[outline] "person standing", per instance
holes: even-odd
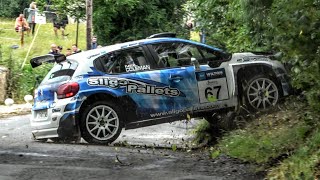
[[[66,34],[65,36],[64,30],[65,32],[65,28],[68,23],[68,17],[65,15],[61,15],[57,14],[57,16],[53,18],[53,24],[55,36],[58,37],[58,30],[62,29],[61,30],[61,32],[62,38],[63,38],[69,34]]]
[[[91,49],[96,49],[98,46],[97,41],[97,37],[95,36],[92,37]]]
[[[35,27],[36,27],[35,18],[36,13],[37,9],[36,6],[36,2],[32,2],[30,5],[30,7],[28,9],[28,16],[27,21],[29,24],[31,31],[32,35],[34,35]]]

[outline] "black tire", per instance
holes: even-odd
[[[229,131],[233,130],[237,128],[237,124],[235,119],[237,113],[230,111],[224,114],[213,116],[206,116],[205,118],[210,124],[211,128],[217,131],[217,132],[222,130],[223,131]]]
[[[123,127],[123,119],[121,109],[117,106],[115,102],[98,101],[86,107],[84,111],[81,116],[80,129],[82,138],[89,143],[98,144],[107,144],[111,143],[117,139],[121,132]]]
[[[245,104],[250,110],[259,111],[265,111],[269,109],[277,104],[281,95],[280,94],[280,89],[278,83],[275,79],[265,75],[256,75],[245,83],[244,86],[243,97]]]
[[[219,123],[220,129],[224,130],[225,131],[230,131],[236,129],[238,127],[236,121],[236,113],[231,111],[230,111],[227,113],[220,119]]]
[[[58,137],[54,138],[50,138],[51,141],[55,143],[74,143],[72,142],[76,143],[79,143],[81,138],[79,137],[75,137],[61,138]]]
[[[207,120],[210,125],[210,132],[212,136],[216,137],[220,137],[221,133],[220,122],[220,117],[221,119],[220,115],[215,115],[211,116],[205,116],[204,118]]]
[[[47,142],[48,139],[46,138],[42,138],[44,139],[36,139],[36,141],[44,143]]]

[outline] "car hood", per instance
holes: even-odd
[[[272,60],[268,57],[272,55],[273,54],[267,53],[256,53],[248,52],[245,52],[241,53],[233,53],[231,58],[230,63],[239,63],[255,61],[269,61]]]

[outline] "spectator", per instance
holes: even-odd
[[[16,18],[15,25],[15,31],[18,32],[27,31],[29,35],[30,29],[30,28],[28,24],[28,23],[24,17],[24,15],[22,14],[20,14],[19,17]]]
[[[72,52],[70,48],[67,48],[66,51],[66,56],[72,55]]]
[[[59,50],[57,45],[55,44],[51,44],[51,48],[48,54],[51,54],[56,55],[60,54],[60,50]]]
[[[30,5],[30,7],[28,9],[28,15],[27,22],[29,23],[31,30],[33,36],[34,34],[36,24],[35,21],[35,16],[36,12],[38,9],[36,7],[36,2],[32,2]]]
[[[62,29],[61,30],[61,32],[62,38],[63,38],[68,35],[68,34],[65,35],[64,31],[65,31],[66,24],[68,24],[68,19],[66,15],[62,15],[56,14],[58,15],[54,17],[53,20],[53,24],[55,36],[58,37],[58,30]]]
[[[98,47],[97,40],[96,36],[93,36],[92,38],[91,49],[96,49]]]
[[[76,46],[78,45],[74,44],[72,46],[72,54],[75,54],[81,52],[81,50]]]
[[[61,46],[57,46],[58,51],[61,53],[63,49],[63,47]]]

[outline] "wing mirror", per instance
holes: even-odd
[[[191,63],[195,66],[195,71],[200,71],[200,66],[199,62],[196,58],[192,57],[191,59]]]

